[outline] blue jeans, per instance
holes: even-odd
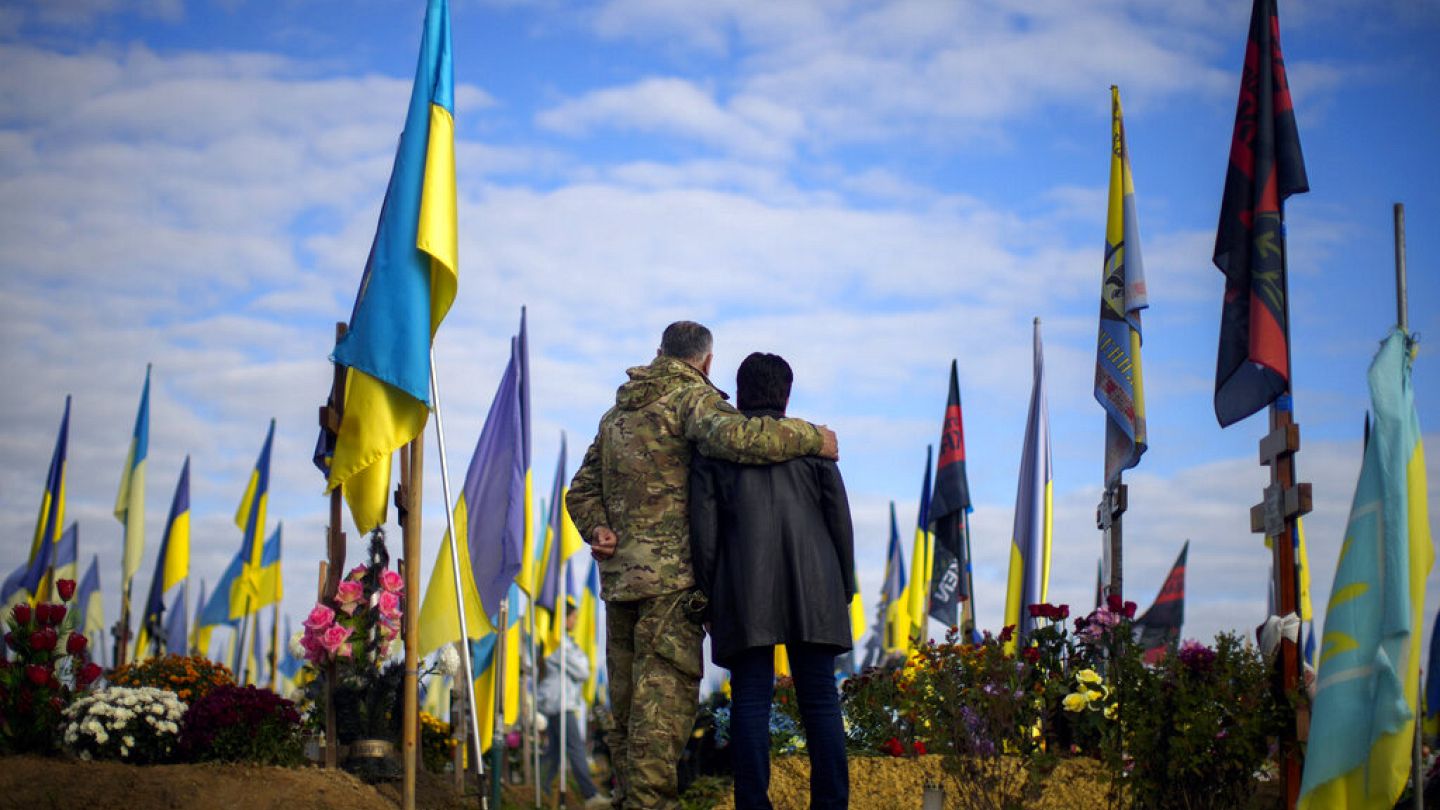
[[[585,737],[581,734],[576,713],[572,711],[565,713],[566,737],[565,745],[567,764],[583,797],[588,800],[599,792],[590,775],[585,750]],[[547,790],[559,767],[560,718],[558,714],[547,715],[547,740],[541,763],[541,783]]]
[[[811,763],[811,810],[842,810],[848,807],[848,768],[838,690],[834,676],[834,647],[798,643],[786,645]],[[769,771],[769,721],[774,685],[774,646],[750,648],[728,661],[732,679],[731,740],[736,810],[772,810],[768,795]]]

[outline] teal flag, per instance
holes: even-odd
[[[1392,808],[1408,778],[1419,687],[1420,648],[1425,582],[1434,558],[1428,519],[1424,456],[1410,378],[1414,343],[1398,328],[1384,342],[1368,373],[1375,425],[1366,449],[1325,617],[1313,716],[1298,808]]]

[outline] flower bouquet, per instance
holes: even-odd
[[[77,753],[81,759],[118,759],[127,763],[148,764],[165,761],[172,757],[186,706],[173,692],[152,687],[126,687],[112,686],[81,698],[65,711],[66,724],[63,729],[63,738],[66,746]]]
[[[75,581],[66,579],[55,583],[61,603],[17,604],[6,619],[9,630],[4,636],[6,651],[0,648],[0,753],[50,753],[56,749],[62,714],[77,693],[85,691],[102,673],[101,667],[87,660],[88,639],[76,630],[76,616],[68,615],[66,604],[74,595]]]
[[[340,583],[334,598],[317,603],[303,624],[305,629],[300,641],[308,665],[317,671],[311,687],[316,690],[327,689],[335,711],[338,742],[355,750],[378,751],[368,740],[398,740],[401,721],[400,701],[404,670],[403,661],[387,661],[399,635],[404,606],[404,581],[398,572],[388,569],[389,558],[381,529],[371,534],[367,563],[353,568]],[[352,754],[346,767],[367,779],[394,778],[400,774],[393,757],[357,757]],[[323,699],[315,699],[314,705],[324,706]]]

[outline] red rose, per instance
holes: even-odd
[[[89,662],[82,667],[77,675],[77,683],[81,688],[85,688],[99,677],[102,673],[101,667],[93,662]]]
[[[45,667],[34,664],[26,665],[26,677],[32,684],[38,687],[46,685],[50,678],[50,673]]]
[[[1126,601],[1123,605],[1123,614],[1128,619],[1133,619],[1137,609],[1136,603],[1132,601]]]
[[[1106,601],[1108,609],[1113,612],[1120,612],[1123,607],[1122,597],[1119,594],[1111,593],[1106,596]]]
[[[927,754],[927,750],[923,741],[917,741],[914,743],[913,750],[914,754],[918,756],[923,756]]]
[[[56,582],[56,587],[62,601],[69,601],[73,596],[76,586],[75,581],[70,579],[62,579]]]
[[[30,639],[31,648],[35,651],[40,652],[47,652],[53,650],[58,640],[57,634],[52,628],[46,627],[31,634]]]
[[[49,623],[50,607],[49,603],[40,603],[34,606],[34,613],[35,623],[41,627]]]
[[[1013,637],[1015,625],[1006,625],[999,634],[998,639],[999,642],[1004,643],[1009,642]]]
[[[1062,604],[1057,609],[1057,615],[1060,620],[1066,619],[1070,614],[1070,609],[1068,604]]]
[[[25,603],[21,603],[14,606],[12,614],[17,624],[22,625],[28,624],[32,616],[31,607]]]
[[[894,757],[898,757],[904,755],[904,747],[897,738],[893,737],[887,740],[881,747],[882,751]]]
[[[1043,614],[1044,605],[1039,604],[1032,604],[1027,606],[1028,615],[1032,618],[1040,618]]]
[[[1033,647],[1026,647],[1021,654],[1026,660],[1032,663],[1037,663],[1041,657],[1038,649]]]
[[[50,624],[53,626],[59,626],[62,622],[67,613],[67,609],[65,605],[61,604],[52,604],[50,607]]]
[[[80,655],[85,649],[89,640],[84,635],[72,632],[67,639],[66,650],[71,655]]]

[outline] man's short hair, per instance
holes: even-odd
[[[743,411],[756,410],[771,410],[784,412],[788,402],[793,381],[793,372],[788,363],[780,356],[774,354],[755,352],[746,357],[737,370],[736,384],[737,388],[737,407]]]
[[[684,360],[702,360],[711,353],[713,345],[712,335],[709,329],[698,323],[690,321],[678,321],[667,326],[663,333],[660,348],[661,355]]]

